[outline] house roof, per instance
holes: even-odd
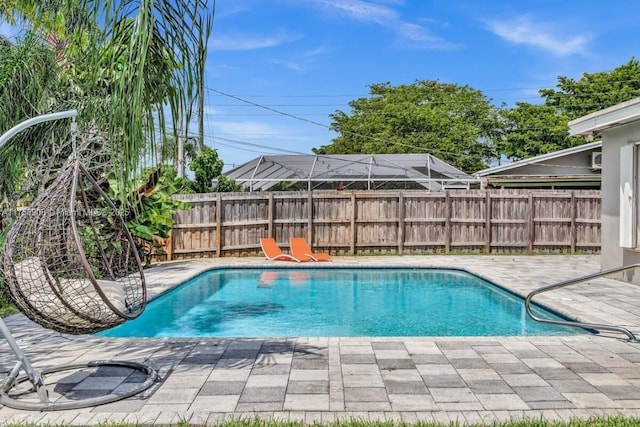
[[[640,97],[627,101],[587,115],[569,122],[569,132],[571,136],[580,135],[593,135],[598,133],[603,130],[611,128],[631,122],[640,119]]]
[[[588,143],[573,147],[529,158],[506,164],[482,170],[475,173],[475,176],[482,177],[519,168],[525,166],[534,164],[586,151],[600,148],[602,145],[602,141],[593,141],[595,142]]]
[[[430,190],[440,190],[444,188],[467,188],[470,183],[477,183],[478,179],[465,173],[430,154],[352,154],[348,155],[280,155],[262,156],[228,171],[224,175],[247,187],[252,191],[264,191],[281,182],[307,182],[310,190],[319,183],[334,182],[366,182],[370,185],[375,182],[377,186],[382,182],[415,182]]]

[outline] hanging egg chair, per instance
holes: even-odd
[[[116,326],[141,314],[146,305],[146,288],[141,264],[135,242],[125,225],[120,212],[78,160],[73,159],[50,187],[26,209],[19,216],[12,225],[5,241],[2,257],[2,268],[8,295],[21,312],[36,323],[55,331],[73,334],[91,333]]]
[[[0,147],[9,137],[35,123],[72,117],[71,135],[73,146],[73,155],[56,179],[22,212],[11,226],[5,240],[0,257],[0,268],[3,278],[5,291],[18,309],[34,322],[58,332],[73,334],[87,334],[114,327],[141,314],[145,308],[147,295],[143,270],[136,244],[123,219],[123,214],[75,156],[75,118],[76,114],[74,110],[37,117],[22,123],[0,137]],[[13,338],[0,317],[0,333],[5,336],[18,361],[0,387],[0,403],[13,408],[32,410],[52,410],[75,409],[107,403],[126,398],[150,387],[159,378],[155,370],[141,363],[121,361],[97,361],[35,370]],[[43,378],[44,374],[86,367],[94,368],[105,366],[125,367],[143,372],[147,380],[120,393],[113,393],[81,400],[51,401]],[[29,380],[40,401],[22,401],[10,394],[14,387]],[[17,377],[22,369],[27,374]]]

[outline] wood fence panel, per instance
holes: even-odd
[[[601,200],[599,192],[594,192],[575,196],[576,200],[576,218],[575,222],[576,244],[576,250],[592,252],[600,250],[601,234]]]
[[[484,192],[450,192],[450,221],[451,225],[450,240],[450,245],[453,251],[476,252],[482,250],[485,245],[485,232],[486,222],[484,217],[486,210],[486,198]]]
[[[253,254],[259,241],[260,237],[264,236],[268,231],[269,219],[269,201],[268,197],[263,197],[245,198],[222,199],[221,204],[222,250],[231,252],[237,255]]]
[[[512,194],[508,192],[499,192],[490,196],[490,201],[491,205],[490,210],[492,217],[490,220],[491,231],[490,229],[491,240],[490,244],[492,252],[501,253],[515,253],[528,251],[529,243],[529,222],[530,212],[529,199],[528,195]]]
[[[192,209],[176,211],[171,241],[174,259],[209,256],[242,255],[257,255],[261,254],[259,238],[271,235],[286,250],[292,236],[306,237],[314,249],[335,254],[368,254],[475,252],[512,253],[597,252],[600,248],[600,230],[601,200],[599,191],[483,190],[450,190],[445,192],[403,191],[372,191],[338,192],[333,191],[196,194],[175,197],[192,205]]]
[[[276,224],[275,228],[274,237],[280,244],[283,250],[289,247],[289,241],[291,237],[306,237],[308,230],[308,198],[306,193],[297,193],[297,192],[285,197],[284,194],[277,194],[274,200],[275,205],[274,216]]]
[[[563,193],[561,194],[535,195],[534,199],[533,212],[534,233],[536,237],[534,246],[547,252],[559,252],[571,247],[572,232],[570,226],[572,222],[573,208],[572,204],[575,200],[570,193]]]
[[[327,251],[338,254],[345,254],[349,253],[352,240],[351,219],[353,208],[351,205],[351,196],[349,193],[331,194],[324,194],[320,193],[313,196],[313,210],[314,214],[313,225],[313,232],[314,240],[312,243],[314,250],[321,251]]]
[[[382,194],[380,196],[372,197],[367,196],[356,199],[356,210],[355,233],[357,237],[356,252],[365,254],[376,253],[380,254],[391,253],[397,253],[398,247],[398,212],[399,194],[388,195]]]
[[[404,196],[405,204],[404,233],[405,238],[404,249],[406,253],[421,253],[438,251],[445,243],[447,210],[446,201],[446,194],[441,192],[431,193],[425,192],[421,194],[412,194]]]
[[[215,255],[217,252],[217,228],[216,224],[217,206],[215,202],[215,196],[211,195],[183,195],[176,197],[190,204],[192,208],[188,210],[181,210],[177,211],[174,218],[175,222],[172,232],[171,241],[172,247],[172,259],[180,259]]]

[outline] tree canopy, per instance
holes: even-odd
[[[393,86],[389,83],[369,85],[370,97],[350,101],[351,115],[337,110],[331,117],[331,128],[340,134],[331,144],[314,150],[315,154],[338,154],[431,153],[464,171],[471,172],[483,168],[496,154],[493,144],[493,138],[499,123],[498,111],[481,92],[470,87],[431,81],[417,81],[410,85]]]
[[[539,90],[545,105],[557,108],[558,112],[565,115],[570,121],[591,113],[640,96],[640,63],[634,57],[630,61],[612,70],[592,73],[583,73],[580,79],[576,80],[562,76],[558,77],[557,89],[545,89]]]
[[[633,57],[629,62],[607,72],[584,73],[579,80],[558,76],[557,89],[543,89],[539,91],[543,104],[517,103],[512,109],[503,109],[501,113],[504,120],[503,137],[498,144],[500,153],[513,160],[531,157],[582,144],[586,141],[582,138],[568,136],[568,121],[634,98],[640,96],[640,63]]]
[[[467,172],[474,172],[501,158],[516,160],[535,156],[583,144],[585,139],[568,136],[568,121],[630,99],[640,96],[640,63],[633,57],[629,62],[609,71],[585,73],[577,80],[559,75],[556,89],[540,89],[541,104],[518,102],[513,107],[495,106],[480,91],[470,87],[419,79],[414,84],[393,86],[389,83],[371,84],[369,97],[357,99],[349,103],[350,112],[337,111],[331,115],[331,129],[339,134],[331,143],[313,150],[316,154],[395,153],[428,152]]]
[[[503,119],[502,127],[503,137],[497,140],[498,151],[504,156],[512,160],[517,160],[532,157],[585,143],[584,138],[568,136],[568,124],[569,118],[555,107],[547,105],[539,105],[518,102],[514,108],[502,110],[501,115]]]

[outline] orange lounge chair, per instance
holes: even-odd
[[[300,262],[304,260],[304,261],[308,261],[309,257],[304,256],[303,258],[299,258],[295,256],[288,254],[283,253],[279,246],[273,238],[261,238],[260,241],[262,250],[265,255],[267,259],[271,260]]]
[[[294,237],[290,239],[291,252],[293,256],[298,258],[305,257],[309,258],[314,261],[332,261],[331,256],[327,253],[314,253],[308,245],[304,238]]]

